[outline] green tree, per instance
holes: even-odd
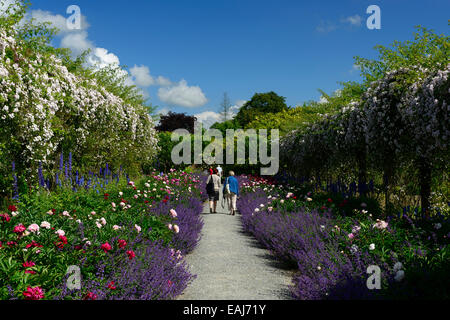
[[[403,42],[395,41],[392,43],[391,48],[380,45],[375,46],[375,50],[379,51],[379,56],[377,60],[362,58],[358,56],[354,57],[356,65],[360,68],[360,72],[366,86],[373,81],[383,78],[387,72],[404,68],[408,68],[415,67],[417,71],[426,69],[429,73],[445,68],[449,61],[450,53],[450,37],[443,34],[439,35],[432,30],[420,26],[416,26],[417,32],[414,33],[414,41],[408,40]]]
[[[275,93],[276,92],[271,91],[266,93],[255,93],[251,100],[245,103],[240,109],[238,113],[235,118],[239,123],[243,127],[245,127],[259,115],[267,113],[276,113],[289,110],[289,109],[285,102],[285,97],[282,97]]]

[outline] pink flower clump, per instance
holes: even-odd
[[[106,253],[112,249],[111,245],[107,242],[101,245],[101,249]]]
[[[28,286],[27,290],[23,292],[23,296],[24,296],[26,300],[40,300],[44,298],[45,297],[43,289],[37,286],[38,287],[34,287]]]
[[[25,226],[22,224],[18,224],[20,225],[15,226],[13,230],[14,233],[21,234],[26,230]]]

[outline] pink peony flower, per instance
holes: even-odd
[[[139,234],[141,231],[141,227],[136,224],[135,223],[135,228]]]
[[[106,253],[112,249],[111,245],[107,242],[101,245],[101,249]]]
[[[177,213],[173,208],[172,210],[171,208],[170,213],[173,218],[177,217]]]
[[[348,234],[348,238],[351,239],[355,238],[354,237],[354,235],[355,234],[352,233]]]
[[[50,223],[46,221],[44,221],[41,223],[41,227],[46,229],[50,229],[51,227]]]
[[[30,268],[35,266],[35,263],[32,261],[27,261],[25,262],[21,265],[25,268]]]
[[[126,253],[128,256],[129,260],[132,260],[136,255],[134,251],[130,250],[129,249]]]
[[[97,295],[92,292],[88,292],[84,298],[82,299],[85,300],[95,300],[97,299]]]
[[[382,220],[377,219],[377,221],[373,226],[373,228],[376,228],[381,230],[387,228],[388,224],[388,223]]]
[[[168,224],[168,229],[172,230],[173,228],[172,224]]]
[[[28,228],[29,231],[35,233],[39,232],[39,225],[35,224],[31,224]]]
[[[44,298],[45,297],[44,292],[41,287],[34,287],[28,286],[27,290],[23,292],[24,298],[25,296],[25,300],[40,300]]]
[[[120,239],[118,240],[119,248],[122,248],[126,246],[127,244],[128,243],[124,240]]]
[[[21,234],[26,230],[25,226],[22,224],[18,224],[20,225],[15,226],[13,230],[14,233]]]
[[[56,231],[55,234],[58,234],[60,236],[65,236],[65,232],[62,230],[60,229]]]

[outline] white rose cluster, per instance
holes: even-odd
[[[157,138],[153,120],[147,111],[147,107],[137,104],[127,104],[120,98],[99,85],[92,77],[83,77],[70,72],[60,59],[52,55],[36,52],[31,54],[21,48],[20,40],[15,39],[14,31],[0,30],[0,126],[4,140],[10,143],[5,149],[14,149],[22,161],[23,167],[36,169],[38,161],[50,168],[54,164],[64,144],[69,145],[74,154],[87,154],[96,163],[107,163],[112,156],[125,158],[131,154],[139,161],[150,161],[157,149]]]
[[[442,70],[432,73],[418,67],[387,72],[383,78],[372,83],[360,101],[352,102],[333,115],[326,115],[318,122],[310,125],[306,129],[293,131],[282,138],[280,145],[280,160],[295,170],[297,175],[309,177],[341,168],[353,169],[355,165],[361,170],[365,170],[369,162],[373,167],[385,170],[390,167],[401,166],[403,162],[421,161],[431,168],[435,162],[445,165],[449,163],[448,140],[450,134],[449,107],[450,95],[450,63]],[[428,179],[425,175],[419,179]]]

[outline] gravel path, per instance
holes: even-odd
[[[203,211],[204,226],[202,232],[202,238],[197,248],[190,254],[186,256],[191,272],[197,275],[196,279],[188,286],[183,294],[177,300],[283,300],[290,299],[288,287],[291,283],[293,271],[287,269],[273,258],[266,249],[262,248],[254,238],[244,232],[241,225],[239,213],[234,216],[228,215],[227,210],[221,206],[221,201],[219,201],[217,214],[209,214],[209,204],[205,203]]]

